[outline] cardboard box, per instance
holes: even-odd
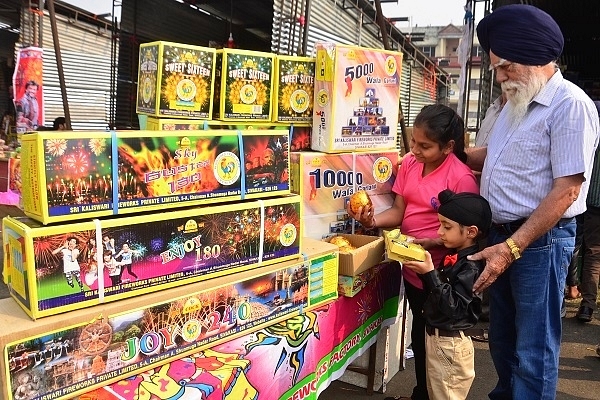
[[[275,64],[276,78],[274,82],[274,88],[275,100],[273,103],[273,121],[282,122],[299,122],[312,123],[313,108],[315,65],[315,58],[291,56],[276,55]]]
[[[4,276],[11,294],[33,319],[91,306],[103,302],[113,301],[184,284],[259,267],[297,257],[300,251],[300,199],[297,195],[270,199],[250,201],[176,211],[48,226],[44,226],[28,218],[6,217],[3,221],[4,257]]]
[[[139,59],[138,86],[136,112],[157,116],[208,119],[212,117],[215,64],[215,49],[191,45],[160,41],[140,44]]]
[[[290,158],[290,187],[292,192],[301,195],[303,203],[303,219],[310,228],[305,231],[307,236],[317,239],[336,233],[366,233],[362,226],[349,217],[346,211],[346,205],[351,195],[357,190],[366,190],[372,201],[376,213],[382,212],[392,206],[395,198],[392,188],[396,177],[398,156],[396,151],[382,152],[329,154],[318,152],[292,152]]]
[[[402,53],[390,51],[329,43],[318,42],[315,46],[316,54],[315,93],[311,147],[314,150],[333,153],[358,150],[367,151],[394,149],[396,145],[402,61]]]
[[[421,245],[413,243],[414,237],[408,236],[401,233],[399,229],[397,229],[390,231],[384,231],[386,253],[388,258],[394,260],[401,262],[410,261],[425,261],[426,258],[424,249]]]
[[[328,303],[337,298],[337,250],[334,246],[306,238],[302,248],[307,260],[299,258],[258,270],[252,270],[137,297],[127,301],[101,304],[88,309],[80,309],[36,321],[30,321],[11,298],[0,300],[0,322],[4,328],[0,333],[0,343],[3,351],[2,374],[5,378],[1,390],[2,398],[8,400],[24,399],[19,389],[25,380],[36,383],[35,398],[67,399],[157,366],[268,326]]]
[[[272,95],[274,76],[274,62],[275,54],[269,53],[225,48],[217,50],[215,84],[215,102],[214,118],[224,121],[256,120],[271,121],[272,117]]]
[[[23,140],[22,152],[23,208],[27,215],[45,224],[64,221],[138,212],[145,212],[187,206],[270,197],[289,194],[289,175],[288,130],[221,130],[174,132],[139,131],[91,133],[85,132],[45,132],[26,135]]]
[[[165,119],[149,117],[146,124],[146,129],[151,130],[167,130],[171,131],[178,130],[202,130],[215,129],[238,130],[289,130],[290,136],[289,151],[299,151],[310,150],[310,141],[312,128],[304,123],[294,122],[287,123],[279,122],[253,122],[251,121],[234,123],[230,123],[222,121],[209,121],[170,119]]]
[[[375,278],[383,264],[380,263],[354,276],[343,275],[339,275],[338,280],[338,291],[339,295],[347,297],[353,297],[368,284],[371,280]]]
[[[350,234],[341,234],[336,236],[341,236],[347,239],[355,249],[347,252],[340,252],[340,265],[339,267],[340,275],[355,276],[369,269],[383,261],[385,253],[385,246],[383,238],[374,236]]]

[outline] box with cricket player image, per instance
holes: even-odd
[[[103,302],[113,301],[184,284],[250,269],[294,258],[300,254],[300,196],[290,195],[271,199],[249,201],[168,212],[111,218],[83,222],[46,226],[27,218],[6,217],[3,221],[4,261],[4,279],[12,296],[33,319],[39,318],[94,305]]]
[[[181,131],[72,132],[45,132],[26,135],[22,147],[23,206],[25,214],[45,224],[64,221],[160,210],[164,209],[275,196],[289,194],[288,153],[289,132],[285,129],[239,130],[214,130],[205,131]]]
[[[53,316],[36,321],[29,320],[12,299],[0,299],[0,311],[4,328],[0,333],[0,343],[3,359],[0,365],[3,381],[0,390],[0,397],[7,400],[71,399],[88,391],[120,380],[193,353],[256,331],[323,306],[337,299],[338,253],[335,245],[305,239],[301,251],[306,257],[275,264],[261,269],[251,270],[136,297],[124,302],[110,302]]]
[[[392,149],[396,147],[402,59],[402,53],[398,52],[321,42],[315,44],[316,55],[313,122],[313,133],[310,146],[313,150],[331,153],[354,151],[372,151]]]

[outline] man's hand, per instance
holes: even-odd
[[[493,283],[509,266],[513,261],[512,253],[506,243],[502,242],[493,246],[485,248],[484,250],[469,256],[467,258],[474,261],[481,260],[485,260],[486,264],[484,269],[480,276],[475,283],[473,289],[474,293],[479,294]]]

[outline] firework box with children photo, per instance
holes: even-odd
[[[371,151],[392,149],[396,147],[402,61],[402,53],[398,52],[321,42],[315,44],[316,56],[314,93],[313,130],[311,145],[313,150],[331,153],[354,151]]]
[[[160,41],[140,44],[137,101],[136,112],[156,116],[188,118],[211,119],[213,110],[213,96],[215,65],[215,49],[183,44]]]
[[[305,313],[330,303],[337,298],[337,269],[338,253],[335,246],[308,239],[303,241],[302,252],[305,256],[260,269],[177,287],[130,299],[126,302],[116,302],[101,304],[85,309],[80,309],[32,322],[11,299],[0,299],[1,319],[5,328],[0,332],[0,341],[3,351],[2,374],[5,378],[0,394],[3,399],[12,400],[35,398],[69,399],[95,388],[112,383],[171,361]],[[29,392],[31,382],[36,382],[35,396]]]
[[[27,218],[6,217],[3,221],[4,263],[4,279],[12,296],[33,319],[90,306],[102,302],[113,301],[188,283],[259,267],[298,257],[301,248],[300,197],[291,195],[270,199],[250,201],[174,211],[47,226]]]
[[[224,48],[217,50],[216,60],[214,112],[214,119],[225,121],[236,121],[253,120],[272,121],[272,95],[274,75],[274,64],[275,54],[271,53]]]
[[[195,205],[270,197],[289,194],[289,131],[263,129],[258,130],[162,131],[109,132],[97,133],[80,132],[60,133],[46,132],[30,134],[23,139],[22,148],[23,209],[26,215],[45,224],[73,220],[121,214],[153,211]]]

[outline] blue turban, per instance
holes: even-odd
[[[558,59],[563,50],[564,40],[562,33],[558,25],[550,15],[540,9],[533,6],[520,4],[514,4],[501,7],[485,17],[478,23],[477,30],[478,39],[485,52],[489,54],[490,49],[498,57],[524,65],[545,65]]]

